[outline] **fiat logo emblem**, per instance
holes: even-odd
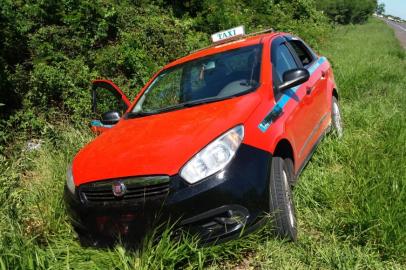
[[[112,185],[112,191],[115,197],[121,197],[126,193],[127,189],[124,183],[119,181],[120,182],[114,182]]]

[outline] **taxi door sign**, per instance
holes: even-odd
[[[214,43],[221,43],[234,38],[242,36],[246,33],[245,32],[244,26],[238,26],[238,27],[215,33],[211,35],[212,41]]]

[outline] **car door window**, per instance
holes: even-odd
[[[279,99],[281,95],[276,89],[276,86],[280,85],[283,81],[283,75],[286,71],[298,68],[298,66],[296,62],[289,49],[284,42],[279,44],[277,43],[272,45],[272,53],[271,58],[273,73],[273,78],[274,94],[276,99]]]
[[[314,60],[314,59],[313,55],[309,52],[308,48],[304,45],[304,43],[299,40],[290,40],[289,43],[300,60],[300,61],[305,68],[311,64]]]
[[[94,116],[96,119],[100,119],[102,114],[107,113],[105,112],[115,111],[119,112],[121,115],[127,110],[127,106],[121,98],[121,97],[117,95],[118,94],[108,89],[100,87],[95,87],[94,91],[95,91],[96,108],[94,108]]]

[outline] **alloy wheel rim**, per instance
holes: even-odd
[[[285,195],[288,200],[288,202],[287,207],[290,226],[293,228],[295,227],[295,219],[293,211],[293,204],[290,191],[290,186],[288,182],[287,174],[286,173],[284,169],[283,172],[282,176],[284,183]]]
[[[338,105],[335,101],[333,104],[333,118],[334,126],[336,130],[338,136],[341,137],[343,133],[342,123],[340,110]]]

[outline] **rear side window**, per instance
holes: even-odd
[[[286,71],[298,68],[298,66],[293,56],[287,46],[283,43],[279,44],[277,43],[272,45],[272,49],[271,58],[273,74],[273,79],[274,89],[283,82],[283,75]],[[281,93],[276,92],[276,89],[274,93],[276,99],[279,98]]]
[[[297,40],[290,40],[289,43],[296,53],[299,59],[303,66],[304,67],[306,67],[313,62],[314,58],[312,54],[311,54],[306,46],[301,41]]]

